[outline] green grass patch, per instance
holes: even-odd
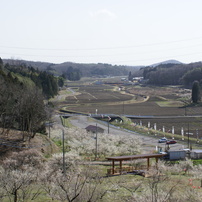
[[[25,86],[34,87],[35,86],[34,82],[30,79],[31,78],[25,77],[19,74],[15,74],[13,73],[14,76],[17,77],[20,82],[24,83]]]
[[[70,122],[68,118],[61,117],[61,120],[64,127],[69,127],[69,128],[73,127],[73,126]]]
[[[63,146],[62,145],[62,140],[55,140],[54,143],[59,147]]]
[[[184,105],[184,103],[180,101],[159,101],[155,103],[161,107],[183,107]]]
[[[202,159],[196,159],[198,160],[193,160],[193,165],[201,165],[202,163]]]

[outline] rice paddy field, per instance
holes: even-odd
[[[190,104],[191,90],[189,89],[185,89],[179,86],[169,86],[163,87],[140,85],[129,83],[123,83],[120,78],[114,79],[110,78],[108,79],[91,79],[79,82],[80,83],[67,83],[66,88],[60,92],[60,96],[65,95],[65,99],[61,102],[60,102],[58,107],[70,111],[82,113],[93,114],[97,113],[100,114],[134,115],[139,116],[139,117],[131,120],[137,124],[141,124],[146,127],[154,127],[155,124],[158,130],[165,130],[166,132],[171,131],[174,127],[174,134],[181,134],[182,129],[186,135],[189,130],[189,133],[193,133],[193,137],[202,138],[202,118],[199,117],[202,113],[202,109],[201,105],[194,106]],[[140,116],[154,116],[154,118],[143,118]],[[197,115],[198,117],[192,117]]]

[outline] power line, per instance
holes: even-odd
[[[61,49],[45,48],[40,48],[24,47],[5,46],[1,45],[0,48],[6,48],[15,49],[30,50],[47,51],[53,50],[56,51],[84,51],[89,50],[87,51],[93,50],[91,51],[99,50],[103,50],[116,49],[120,49],[137,48],[142,47],[155,46],[167,44],[179,43],[180,42],[190,41],[198,39],[202,39],[202,37],[198,37],[194,38],[190,38],[186,39],[178,40],[163,42],[156,43],[144,44],[137,45],[125,46],[110,47],[100,48],[83,48]]]
[[[151,51],[143,51],[145,52],[132,53],[128,54],[124,53],[115,54],[97,55],[44,55],[28,54],[10,53],[6,53],[4,52],[0,54],[8,55],[12,55],[29,56],[35,56],[52,57],[77,57],[75,58],[84,57],[99,57],[97,56],[101,57],[118,56],[136,55],[147,54],[147,53],[151,53]],[[202,46],[202,44],[197,44],[199,45],[186,46],[177,48],[165,49],[157,50],[153,51],[152,49],[152,53],[156,53],[166,51],[172,51],[184,49],[196,47],[198,47]]]
[[[164,60],[175,59],[178,57],[190,56],[202,54],[202,52],[197,52],[195,53],[191,53],[175,55],[162,57],[157,57],[141,59],[130,60],[114,61],[105,61],[105,63],[115,64],[122,63],[130,63],[139,62],[152,61],[156,60],[156,61],[160,60]],[[73,56],[51,56],[45,55],[47,56],[42,55],[38,55],[41,57],[62,58],[67,57],[65,58],[75,57]],[[33,55],[19,54],[15,54],[15,57],[20,56],[35,56]],[[0,55],[5,54],[7,55],[9,53],[0,53]],[[133,54],[135,59],[135,56],[137,59],[136,55],[138,54]],[[85,59],[89,56],[83,56]],[[103,57],[98,55],[99,56],[94,56],[97,57]],[[81,63],[87,63],[85,62],[78,62]],[[127,53],[126,56],[128,55]],[[193,62],[195,61],[190,61]],[[11,55],[13,55],[12,53]]]
[[[164,57],[154,58],[152,58],[148,59],[150,58],[138,60],[134,60],[120,61],[114,61],[110,63],[119,63],[122,62],[120,63],[125,62],[123,63],[128,62],[139,62],[143,61],[158,60],[164,60],[166,57],[168,59],[173,58],[185,56],[195,55],[202,54],[202,52],[198,52],[196,53],[186,54],[176,55]]]

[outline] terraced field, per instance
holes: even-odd
[[[127,115],[150,116],[168,116],[166,119],[159,118],[153,119],[134,119],[133,121],[138,124],[141,122],[143,126],[147,127],[149,122],[152,128],[156,124],[159,131],[164,127],[166,131],[171,131],[173,126],[176,134],[181,134],[181,129],[183,128],[186,134],[189,125],[189,131],[200,138],[202,138],[202,122],[201,118],[191,118],[187,116],[202,115],[202,106],[190,106],[184,103],[189,101],[192,92],[188,89],[184,89],[179,87],[162,87],[136,86],[104,85],[96,85],[92,83],[82,85],[79,83],[78,85],[74,85],[73,90],[66,95],[65,101],[62,102],[63,109],[79,112],[94,114],[97,112],[99,114],[112,114]],[[174,118],[169,118],[169,116],[184,116],[185,117]]]
[[[125,101],[133,99],[134,96],[132,95],[127,94],[123,94],[118,91],[116,91],[115,92],[114,87],[106,86],[95,86],[97,85],[93,86],[79,87],[79,94],[74,96],[68,96],[66,100],[66,103],[69,104],[91,104],[111,102],[116,102]]]

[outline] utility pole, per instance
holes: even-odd
[[[188,147],[190,150],[190,148],[189,135],[189,122],[188,125]]]
[[[62,146],[63,160],[63,174],[66,175],[65,162],[65,151],[64,138],[64,130],[63,117],[61,117],[61,121],[62,125],[61,127],[62,133]]]
[[[109,122],[111,119],[110,115],[109,117],[108,115],[108,135],[109,133]]]
[[[109,133],[109,119],[108,121],[108,135]]]
[[[197,142],[198,144],[199,142],[199,138],[198,133],[198,129],[196,129]]]
[[[188,132],[186,133],[188,136],[188,148],[192,150],[192,146],[190,142],[190,135],[193,135],[193,133],[190,133],[189,130],[189,122],[188,124]]]
[[[62,129],[62,140],[63,154],[63,174],[65,175],[66,174],[65,165],[65,153],[64,140],[64,129]]]
[[[124,100],[123,102],[123,116],[124,114]]]
[[[96,151],[95,156],[95,160],[97,160],[98,149],[98,145],[97,134],[97,122],[96,125],[96,149],[95,153]]]
[[[49,139],[50,137],[50,119],[49,121]]]

